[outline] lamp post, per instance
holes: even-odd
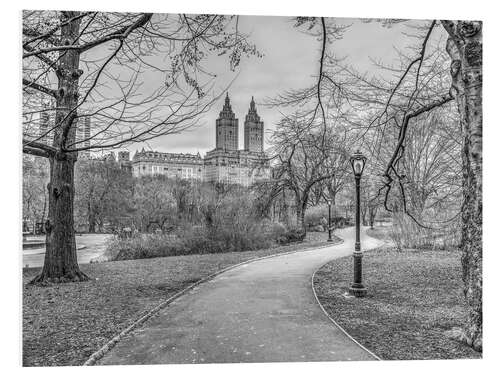
[[[350,157],[350,162],[354,173],[356,190],[356,204],[355,229],[356,237],[355,248],[353,253],[354,269],[354,280],[348,292],[356,297],[362,297],[366,296],[367,291],[362,282],[362,255],[360,241],[360,182],[367,158],[358,150]]]
[[[328,206],[328,238],[327,242],[331,242],[333,241],[332,238],[331,221],[331,199],[329,199],[327,200]]]

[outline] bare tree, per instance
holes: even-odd
[[[296,219],[297,227],[303,231],[305,236],[306,227],[304,221],[305,212],[309,204],[314,187],[325,181],[331,181],[334,176],[338,174],[338,169],[334,168],[337,164],[338,158],[345,157],[344,152],[336,135],[329,128],[325,133],[323,125],[314,126],[300,114],[284,117],[278,125],[272,137],[273,147],[273,154],[276,155],[273,178],[271,182],[275,199],[284,190],[292,191],[295,199]]]
[[[342,82],[343,93],[350,97],[351,111],[343,111],[348,115],[354,114],[348,122],[358,131],[359,137],[370,150],[385,165],[382,171],[383,183],[380,190],[384,197],[385,210],[392,211],[391,198],[397,197],[405,213],[421,226],[427,226],[415,217],[408,199],[408,171],[404,164],[409,162],[406,151],[409,144],[411,129],[420,118],[428,118],[432,111],[444,108],[449,109],[454,101],[459,120],[452,134],[459,134],[462,158],[461,169],[463,199],[461,209],[462,227],[461,251],[465,301],[469,313],[460,339],[478,350],[482,350],[482,23],[475,21],[461,21],[433,20],[415,28],[417,43],[409,54],[400,53],[404,62],[400,68],[387,67],[397,79],[369,79],[365,75],[353,73],[351,68],[337,66],[337,70],[326,71],[333,83],[339,70],[350,73],[349,78]],[[375,136],[373,132],[393,138],[394,144],[387,156],[380,148],[388,143]],[[446,36],[446,47],[432,39],[435,34],[440,32]],[[449,72],[445,71],[447,64],[443,58],[445,50],[451,60]],[[389,25],[400,20],[385,20],[384,24]]]
[[[133,183],[132,176],[126,171],[122,169],[113,159],[107,158],[85,159],[77,161],[75,171],[75,204],[76,222],[85,223],[89,233],[95,233],[98,228],[102,233],[105,220],[107,223],[115,223],[121,218],[125,217],[131,205],[133,190]]]
[[[459,140],[462,154],[462,237],[461,241],[464,291],[468,314],[461,339],[478,350],[482,350],[482,23],[475,21],[459,21],[435,20],[418,24],[412,28],[415,45],[407,51],[398,51],[402,62],[401,66],[379,66],[390,73],[380,78],[371,78],[357,72],[351,67],[327,53],[329,34],[325,25],[332,24],[331,20],[317,18],[315,22],[307,19],[312,31],[320,24],[321,55],[317,81],[313,88],[292,92],[279,98],[281,102],[300,106],[307,100],[317,100],[317,105],[313,107],[313,118],[319,111],[326,121],[326,112],[336,109],[334,118],[350,129],[357,142],[373,156],[370,160],[378,164],[375,169],[381,171],[381,185],[378,190],[382,194],[384,207],[388,211],[393,211],[394,198],[398,200],[403,212],[420,225],[426,226],[415,217],[407,198],[408,183],[405,159],[409,130],[418,118],[430,116],[431,112],[441,108],[450,108],[455,103],[459,117],[459,129],[453,129],[452,134],[460,134]],[[382,20],[385,27],[405,20]],[[439,41],[438,32],[446,38],[446,48]],[[447,69],[449,58],[451,62],[449,72]]]
[[[272,181],[268,184],[267,204],[278,199],[285,204],[287,192],[291,192],[295,199],[296,225],[305,235],[306,228],[304,221],[305,212],[309,204],[317,204],[324,198],[326,192],[333,200],[343,186],[346,156],[345,152],[346,134],[341,127],[337,126],[335,110],[342,104],[336,98],[328,97],[324,94],[325,84],[324,66],[326,61],[334,58],[327,50],[328,43],[340,38],[348,27],[325,18],[305,17],[296,17],[294,27],[320,40],[320,54],[318,62],[319,73],[310,87],[287,90],[276,97],[267,101],[267,105],[274,108],[286,109],[293,108],[295,112],[290,115],[284,115],[272,137],[273,146],[272,155],[274,174]]]
[[[452,78],[452,94],[457,104],[460,117],[460,123],[462,130],[462,155],[463,169],[462,180],[464,197],[462,207],[462,258],[464,290],[468,313],[468,320],[464,326],[463,339],[476,349],[482,350],[482,23],[477,21],[441,21],[449,36],[447,46],[447,50],[452,60],[450,70]]]
[[[48,187],[48,217],[45,224],[47,234],[44,267],[33,282],[59,282],[88,280],[78,267],[73,225],[74,167],[78,152],[114,148],[164,135],[177,133],[194,125],[201,114],[207,110],[217,97],[208,95],[214,76],[204,69],[202,63],[209,53],[227,54],[232,69],[238,65],[242,55],[258,54],[254,46],[248,43],[244,34],[238,32],[236,17],[209,15],[179,15],[140,13],[114,13],[61,11],[24,11],[23,16],[23,152],[47,158],[50,163],[50,181]],[[93,135],[76,138],[77,124],[87,117],[92,117]]]
[[[411,121],[454,100],[458,108],[462,150],[462,187],[463,199],[461,211],[462,221],[462,236],[461,243],[464,292],[468,315],[460,338],[477,350],[482,350],[482,23],[475,21],[443,21],[431,21],[423,38],[419,52],[415,58],[409,63],[391,93],[398,92],[402,83],[409,77],[409,72],[413,70],[412,80],[415,88],[409,97],[399,124],[398,141],[384,173],[387,198],[394,182],[398,183],[402,197],[405,212],[407,212],[405,194],[402,182],[405,176],[398,171],[398,165],[405,152],[405,146]],[[424,90],[421,80],[422,68],[431,34],[440,23],[448,35],[446,49],[451,59],[450,69],[451,87],[445,92],[436,92],[425,101],[417,101],[417,92]],[[386,102],[391,103],[393,95]],[[397,116],[391,121],[398,122]]]
[[[23,218],[27,223],[31,224],[30,230],[35,228],[36,223],[43,222],[46,216],[47,206],[47,199],[46,186],[48,179],[48,166],[45,160],[37,160],[36,158],[29,155],[24,155],[23,160],[23,187],[22,191],[23,195]]]
[[[155,223],[159,228],[163,228],[166,223],[175,216],[176,210],[176,200],[173,193],[173,187],[169,180],[164,176],[144,176],[135,180],[134,194],[133,198],[134,210],[134,216],[136,219],[136,227],[147,233]]]

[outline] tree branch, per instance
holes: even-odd
[[[80,49],[82,52],[92,48],[108,41],[117,39],[122,41],[128,37],[130,33],[139,28],[144,26],[151,18],[153,14],[151,13],[144,13],[137,21],[116,31],[102,37],[91,42],[81,45]]]
[[[152,13],[145,13],[135,22],[118,30],[88,43],[80,45],[74,44],[58,46],[43,48],[36,50],[32,49],[30,52],[23,54],[23,59],[28,57],[35,56],[40,56],[45,53],[51,52],[73,50],[78,50],[79,52],[83,52],[108,41],[115,40],[123,40],[127,38],[132,31],[145,25],[152,17]]]
[[[32,88],[51,96],[55,98],[57,97],[57,91],[46,87],[33,81],[23,78],[23,85],[25,85],[25,88]]]
[[[55,148],[51,146],[40,142],[36,142],[23,139],[23,152],[33,154],[33,152],[41,152],[44,154],[42,155],[38,155],[41,156],[47,157],[56,153],[57,152],[56,148]]]

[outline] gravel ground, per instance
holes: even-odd
[[[329,263],[321,268],[315,275],[314,286],[321,303],[335,321],[357,340],[381,358],[388,360],[481,358],[481,354],[462,344],[446,337],[444,333],[454,327],[459,326],[465,319],[465,313],[462,289],[460,257],[459,251],[437,251],[407,250],[399,252],[392,248],[383,248],[366,253],[363,258],[364,283],[368,290],[368,295],[365,299],[347,298],[344,295],[352,279],[352,257],[342,258]]]
[[[255,258],[278,253],[326,245],[327,234],[311,232],[304,243],[278,247],[257,251],[169,257],[81,265],[81,269],[95,279],[89,282],[61,284],[44,287],[36,287],[26,284],[40,271],[36,268],[23,270],[23,366],[58,366],[81,365],[96,350],[146,312],[187,286],[225,267]]]

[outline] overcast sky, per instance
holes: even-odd
[[[284,90],[306,87],[314,82],[313,75],[317,75],[320,43],[315,37],[302,33],[295,28],[291,19],[286,17],[241,16],[239,22],[240,31],[251,34],[250,39],[264,55],[261,59],[257,57],[243,58],[237,72],[230,72],[227,61],[220,58],[211,59],[206,66],[218,76],[216,88],[222,89],[235,77],[229,91],[232,107],[239,121],[239,144],[243,148],[243,125],[252,94],[257,104],[257,110],[264,123],[267,141],[272,130],[280,118],[280,113],[275,109],[267,108],[261,104],[267,98],[272,98]],[[408,39],[404,34],[405,28],[402,24],[389,28],[384,28],[377,22],[368,23],[348,18],[335,20],[341,24],[352,24],[341,39],[328,47],[334,49],[337,56],[343,56],[360,71],[370,71],[374,69],[370,58],[388,63],[395,62],[396,55],[394,47],[404,48],[408,43]],[[129,145],[128,150],[132,152],[143,147],[164,152],[175,152],[204,153],[215,147],[215,121],[222,107],[224,97],[201,119],[201,126],[191,131],[180,134],[161,137],[144,144]]]

